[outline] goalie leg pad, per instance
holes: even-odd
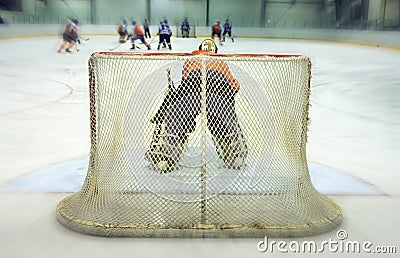
[[[207,124],[212,136],[214,143],[215,143],[217,152],[219,156],[224,162],[225,166],[236,169],[240,169],[243,165],[248,153],[248,148],[246,140],[242,130],[239,124],[234,105],[234,98],[222,98],[215,95],[211,97],[210,94],[210,101],[207,107]]]
[[[235,169],[239,169],[244,166],[244,163],[248,153],[248,148],[246,140],[242,131],[239,125],[236,120],[223,123],[209,123],[209,127],[212,134],[212,137],[215,144],[217,152],[219,157],[223,160],[226,167]]]
[[[155,116],[151,121],[157,125],[153,133],[152,141],[149,149],[146,154],[146,158],[152,163],[154,168],[162,173],[170,172],[179,160],[181,160],[188,141],[188,136],[196,129],[196,122],[195,120],[200,111],[201,104],[199,94],[193,94],[180,97],[166,97],[163,102],[160,108],[157,112],[158,116]]]

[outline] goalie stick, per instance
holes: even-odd
[[[154,117],[149,121],[152,123],[160,123],[163,119],[164,116],[162,112],[165,110],[167,110],[172,101],[173,97],[173,93],[172,93],[174,85],[172,80],[171,77],[171,69],[167,67],[166,72],[167,72],[168,88],[166,91],[163,102],[162,101],[161,107],[165,107],[163,108],[159,108],[157,112]]]
[[[152,138],[152,141],[148,150],[145,155],[146,159],[151,162],[155,169],[161,173],[165,173],[171,170],[172,167],[182,158],[184,146],[187,138],[181,139],[182,136],[168,131],[167,127],[172,125],[167,123],[167,119],[170,107],[176,100],[173,92],[173,82],[171,78],[171,70],[166,68],[168,83],[168,87],[165,93],[163,102],[155,115],[150,121],[155,127]],[[174,142],[178,140],[178,143]]]
[[[167,73],[168,87],[169,91],[173,90],[174,85],[172,80],[171,77],[171,68],[168,68],[166,69]]]

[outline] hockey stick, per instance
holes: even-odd
[[[86,45],[82,43],[84,42],[80,40],[82,38],[78,37],[76,40],[75,45],[77,53],[78,51],[79,53],[80,49],[78,45],[81,45],[83,46]]]
[[[122,45],[122,43],[118,43],[118,44],[111,48],[109,48],[110,52],[112,50],[115,50],[116,49]]]
[[[164,98],[160,107],[157,111],[153,118],[149,121],[152,123],[161,123],[164,118],[164,112],[169,109],[169,107],[173,101],[174,95],[172,92],[174,87],[173,80],[172,82],[171,75],[171,68],[167,68],[166,71],[167,73],[168,87],[164,94]]]
[[[173,90],[174,85],[172,80],[171,77],[171,68],[167,68],[166,70],[167,72],[168,88],[169,90]]]
[[[157,35],[152,38],[151,39],[149,42],[149,44],[150,44],[154,43],[157,37]]]
[[[84,40],[87,41],[91,38],[87,38],[80,36],[79,37],[79,38]]]
[[[136,49],[143,49],[143,47],[141,47],[135,44]],[[144,43],[143,42],[139,43],[144,45]],[[149,45],[151,44],[149,43],[148,43]],[[146,44],[145,46],[147,47]]]
[[[139,46],[136,44],[135,43],[135,48],[138,49],[143,49],[143,48]],[[143,44],[142,42],[141,44]]]

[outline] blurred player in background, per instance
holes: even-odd
[[[212,31],[211,38],[214,39],[214,36],[217,36],[219,40],[219,42],[222,46],[221,28],[220,21],[218,20],[213,24],[212,29]]]
[[[63,35],[63,41],[58,50],[59,53],[66,48],[65,52],[71,53],[73,48],[77,41],[80,43],[78,37],[78,25],[79,23],[77,19],[71,19],[73,20],[68,20],[68,22],[66,25]]]
[[[182,38],[189,38],[189,36],[190,26],[187,18],[186,16],[182,22],[181,26]]]
[[[145,38],[151,38],[150,29],[150,25],[146,17],[144,20],[143,26],[144,28]]]
[[[223,26],[224,30],[222,35],[223,37],[222,42],[225,42],[225,36],[227,33],[230,38],[231,38],[232,42],[234,42],[234,40],[232,36],[232,25],[230,21],[228,20],[230,19],[226,19],[226,20]]]
[[[168,24],[168,21],[165,19],[164,21],[160,23],[158,34],[159,34],[159,41],[158,45],[157,50],[161,50],[160,49],[161,44],[168,44],[169,49],[172,50],[171,41],[172,30],[170,28]]]
[[[126,20],[124,20],[123,19],[122,24],[119,25],[117,30],[120,36],[119,38],[119,42],[121,43],[125,43],[127,39],[128,35],[127,24]]]
[[[147,46],[148,50],[151,50],[151,46],[145,40],[144,33],[140,25],[135,21],[133,21],[132,24],[134,26],[133,31],[134,35],[130,37],[132,45],[131,50],[133,50],[136,48],[135,44],[135,40],[139,40],[144,44]]]

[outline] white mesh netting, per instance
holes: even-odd
[[[108,236],[237,237],[280,236],[304,236],[328,231],[339,224],[342,216],[340,207],[326,197],[317,192],[310,181],[306,157],[306,141],[308,117],[310,73],[310,58],[303,56],[224,55],[95,53],[89,59],[90,81],[91,128],[91,142],[90,163],[82,190],[62,200],[57,207],[57,218],[64,225],[73,230],[89,234]]]

